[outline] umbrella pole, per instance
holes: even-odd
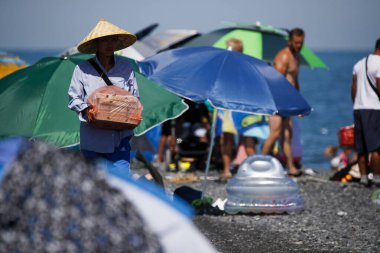
[[[210,146],[209,146],[207,162],[205,172],[204,174],[203,187],[201,198],[203,199],[205,195],[206,194],[208,181],[207,181],[209,170],[211,160],[212,152],[214,144],[215,134],[216,122],[216,118],[218,109],[216,108],[215,108],[213,113],[212,122],[211,133],[211,137]]]

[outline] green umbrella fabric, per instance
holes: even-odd
[[[139,136],[163,122],[169,119],[173,119],[180,116],[188,109],[188,105],[184,103],[182,99],[174,94],[159,86],[155,83],[137,72],[135,72],[139,89],[140,96],[140,100],[143,106],[142,121],[137,128],[133,129],[136,136]]]
[[[236,27],[221,28],[197,37],[184,45],[185,47],[196,46],[213,46],[219,48],[226,48],[226,41],[232,38],[238,38],[243,42],[244,48],[243,54],[244,53],[268,62],[272,62],[278,52],[287,45],[287,33],[278,29],[264,29],[257,26],[251,28],[245,27],[240,27],[236,26]],[[311,50],[304,46],[301,52],[301,64],[313,68],[323,68],[327,69],[327,65]]]
[[[79,121],[76,113],[68,109],[68,97],[67,93],[75,66],[82,61],[94,57],[91,55],[78,54],[66,57],[49,57],[41,59],[38,63],[24,69],[19,70],[7,76],[0,80],[0,120],[1,124],[0,133],[0,137],[5,137],[17,135],[39,140],[56,145],[60,147],[75,145],[79,143]],[[142,115],[143,121],[135,130],[135,135],[141,135],[150,129],[166,120],[180,116],[188,107],[181,98],[171,93],[160,87],[140,74],[136,67],[135,72],[138,84],[140,94],[140,98],[144,108]],[[134,60],[129,59],[134,66],[137,66]]]

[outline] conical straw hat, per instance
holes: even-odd
[[[115,51],[121,50],[134,44],[137,39],[136,36],[112,24],[105,19],[101,19],[88,35],[84,38],[82,42],[79,43],[78,47],[78,51],[82,53],[86,53],[90,54],[92,53],[96,53],[96,47],[95,40],[101,37],[117,35],[119,37],[119,41]]]

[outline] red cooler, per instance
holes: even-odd
[[[354,147],[354,126],[352,125],[353,126],[348,126],[340,128],[339,131],[338,136],[339,134],[339,143],[341,146],[350,147]]]

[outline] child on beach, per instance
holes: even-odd
[[[340,147],[330,145],[325,148],[324,155],[327,157],[332,157],[331,161],[330,162],[331,168],[334,170],[339,171],[343,169],[351,163],[354,163],[357,159],[357,155],[355,151],[351,148],[347,147]],[[337,150],[341,149],[339,152]]]

